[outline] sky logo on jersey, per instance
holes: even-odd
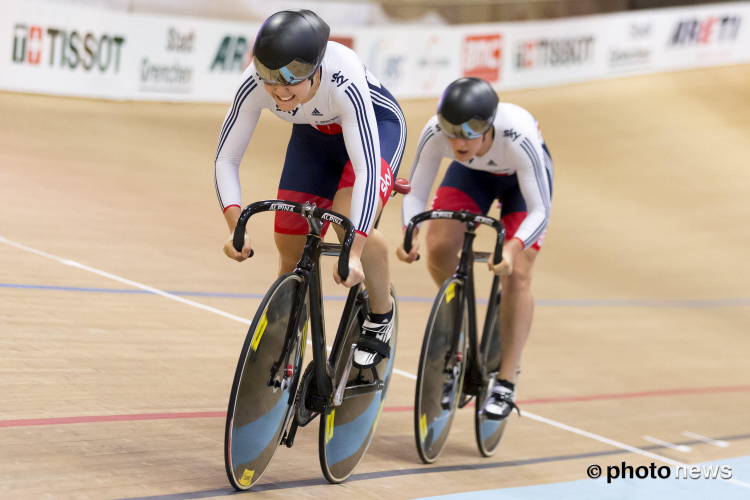
[[[338,225],[341,225],[343,221],[342,218],[331,215],[331,214],[326,213],[322,215],[321,219],[332,222]]]
[[[12,56],[12,61],[17,64],[26,64],[34,66],[42,65],[46,59],[48,66],[75,69],[82,68],[86,71],[97,69],[101,73],[108,72],[111,67],[114,73],[118,73],[119,69],[121,49],[126,37],[119,35],[102,34],[98,35],[90,32],[51,27],[45,29],[41,26],[19,23],[14,26],[14,38]]]
[[[511,128],[512,129],[504,130],[503,137],[510,138],[513,142],[519,138],[521,134],[517,132],[516,132]]]
[[[499,33],[494,35],[466,36],[463,47],[463,76],[480,78],[492,83],[500,82],[503,48],[503,37]]]
[[[717,43],[735,42],[738,37],[741,21],[741,17],[734,15],[728,15],[726,16],[712,16],[702,19],[696,19],[686,20],[678,22],[670,39],[668,44],[674,46],[705,45],[709,45]]]
[[[536,40],[523,41],[517,44],[514,61],[516,69],[521,71],[544,67],[561,67],[578,66],[594,62],[594,53],[595,39],[593,34],[571,38],[549,39],[545,38]]]
[[[285,204],[281,203],[275,203],[271,205],[270,210],[273,211],[284,211],[293,212],[295,207],[292,205]]]
[[[211,71],[219,70],[225,72],[242,72],[249,64],[252,59],[251,51],[252,49],[243,35],[235,36],[227,35],[223,38],[219,46],[210,68]]]

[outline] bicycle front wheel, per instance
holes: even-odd
[[[247,490],[257,483],[269,464],[281,440],[290,418],[294,394],[289,394],[300,374],[306,339],[308,311],[307,300],[305,300],[290,359],[293,369],[293,376],[284,378],[284,366],[279,369],[277,379],[283,378],[282,387],[269,387],[271,368],[278,360],[282,353],[288,324],[295,307],[299,288],[302,284],[300,276],[288,274],[279,278],[272,286],[259,306],[249,330],[239,359],[231,392],[225,428],[225,467],[230,482],[237,490]]]
[[[467,311],[461,305],[462,282],[456,279],[450,279],[444,282],[434,302],[425,333],[420,359],[416,389],[414,421],[417,450],[423,462],[429,464],[434,462],[444,449],[453,419],[459,403],[466,361],[456,361],[449,359],[457,354],[451,352],[455,325],[458,317],[462,314],[458,351],[466,355],[468,323]],[[447,368],[452,365],[452,370]]]
[[[394,323],[389,342],[390,348],[390,358],[382,361],[373,368],[363,370],[352,367],[347,380],[342,405],[331,408],[328,414],[321,417],[319,435],[319,455],[322,472],[328,481],[335,484],[345,481],[357,467],[363,458],[374,436],[378,421],[384,405],[394,366],[398,333],[398,303],[395,291],[391,286],[391,295],[394,300]],[[352,345],[356,343],[362,331],[362,324],[364,320],[364,311],[369,310],[361,301],[367,299],[366,294],[361,294],[353,311],[335,370],[336,374],[335,381],[340,380],[348,364]]]

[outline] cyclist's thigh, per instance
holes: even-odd
[[[330,208],[343,172],[344,166],[348,160],[342,134],[331,135],[324,133],[309,125],[295,123],[287,150],[284,166],[279,184],[278,198],[302,203],[309,202],[326,209]],[[285,235],[306,235],[308,231],[307,220],[298,214],[280,211],[275,213],[275,233]],[[276,240],[283,245],[289,239],[281,237]]]
[[[347,217],[348,218],[350,214],[351,200],[353,189],[350,187],[344,188],[338,190],[334,198],[331,210]],[[344,230],[338,226],[334,225],[333,227],[338,237],[339,241],[343,241],[344,235]],[[383,206],[382,199],[379,199],[377,209],[373,220],[377,220],[382,210]]]
[[[515,235],[519,227],[526,217],[527,213],[527,207],[518,183],[516,174],[499,179],[496,183],[497,191],[497,198],[501,205],[501,220],[506,230],[505,242],[511,240]],[[537,252],[541,249],[546,233],[546,229],[534,244],[523,252],[524,255],[530,251]],[[529,262],[529,269],[533,262],[533,257]]]
[[[486,215],[495,197],[491,183],[493,174],[468,168],[454,161],[449,167],[432,203],[431,209],[436,210],[467,211],[471,213]],[[435,220],[427,223],[427,229],[426,242],[429,248],[443,247],[447,251],[460,250],[463,240],[464,224],[458,221],[448,220]]]

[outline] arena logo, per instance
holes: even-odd
[[[166,50],[169,52],[184,53],[192,53],[194,47],[195,37],[195,32],[191,31],[188,33],[182,33],[174,27],[168,29]]]
[[[193,82],[194,71],[192,67],[181,65],[178,60],[167,63],[151,61],[148,57],[144,57],[141,61],[139,72],[140,90],[146,92],[189,93]],[[166,32],[166,52],[178,54],[187,54],[193,51],[196,34],[192,31],[185,33],[172,27]]]
[[[466,77],[474,77],[481,78],[491,83],[500,82],[503,50],[503,37],[499,34],[490,35],[468,36],[464,39],[463,52],[463,75]]]
[[[387,86],[397,86],[402,83],[405,75],[407,60],[407,56],[404,50],[403,44],[397,40],[389,38],[384,38],[372,45],[372,50],[370,58],[370,64],[367,64],[368,69],[376,76],[380,82]]]
[[[241,35],[235,36],[228,35],[223,38],[221,42],[209,70],[213,71],[217,69],[226,72],[236,71],[241,72],[249,65],[252,58],[252,48],[245,37]]]
[[[114,73],[118,73],[122,46],[126,40],[124,36],[104,34],[100,35],[90,32],[49,27],[45,30],[42,26],[17,23],[14,28],[14,39],[12,57],[12,61],[17,64],[28,64],[34,66],[43,65],[46,59],[48,66],[75,69],[81,67],[86,71],[90,71],[96,68],[102,73],[108,72],[111,68]]]
[[[678,22],[669,41],[669,45],[675,46],[698,45],[707,45],[718,43],[733,42],[737,40],[741,23],[741,17],[734,15],[729,15],[721,17],[713,16],[703,19],[693,19]]]
[[[540,67],[562,67],[587,64],[594,61],[594,52],[595,38],[589,35],[572,38],[550,39],[542,39],[522,42],[517,45],[515,57],[515,66],[517,70],[530,70]]]
[[[651,61],[652,51],[646,47],[635,47],[633,48],[611,49],[609,53],[608,62],[609,66],[614,68],[619,67],[626,67],[639,66],[647,64]]]

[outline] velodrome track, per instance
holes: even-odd
[[[249,497],[412,498],[500,488],[518,488],[486,498],[609,498],[627,484],[637,493],[612,498],[688,498],[747,498],[750,492],[750,393],[750,260],[750,86],[750,66],[744,65],[500,94],[502,100],[524,106],[539,120],[556,168],[551,227],[535,269],[536,314],[520,377],[519,401],[524,417],[513,416],[498,454],[490,459],[481,459],[474,443],[472,410],[459,411],[446,451],[434,466],[422,466],[414,448],[411,410],[421,338],[435,289],[422,261],[410,266],[391,259],[392,280],[402,300],[397,369],[376,437],[355,475],[341,486],[329,486],[320,473],[317,455],[317,423],[300,431],[293,449],[280,448],[258,490]],[[213,187],[213,155],[226,106],[112,102],[0,93],[0,498],[158,498],[177,500],[222,497],[231,492],[223,468],[224,414],[238,354],[257,303],[277,274],[271,215],[250,222],[256,257],[241,265],[227,259],[220,250],[227,234]],[[244,202],[275,197],[290,125],[264,114],[245,156],[241,170]],[[733,464],[735,481],[595,483],[585,476],[589,464],[612,465],[623,461],[635,465],[715,462]],[[410,132],[400,176],[407,176],[420,130],[435,110],[436,100],[402,101]],[[394,250],[401,233],[397,197],[386,207],[381,226]],[[332,336],[345,292],[327,280],[327,324]],[[485,295],[491,277],[479,268],[478,295]],[[643,436],[691,448],[686,452],[668,448]],[[684,432],[726,441],[726,447],[705,442]],[[480,236],[476,248],[490,247],[490,232]]]

